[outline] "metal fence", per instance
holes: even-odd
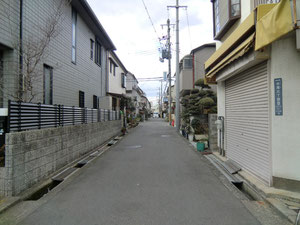
[[[115,111],[102,109],[92,109],[86,108],[72,107],[61,105],[51,105],[17,102],[9,101],[8,112],[8,117],[7,132],[16,131],[22,131],[27,130],[48,128],[55,127],[71,125],[92,123],[104,121],[118,120],[122,119],[119,111]]]

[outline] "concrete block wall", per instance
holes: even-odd
[[[215,123],[215,122],[217,119],[217,114],[208,114],[208,118],[209,134],[209,140],[210,150],[215,151],[219,150],[218,149],[218,134],[217,127]]]
[[[0,168],[0,195],[5,196],[14,196],[29,188],[38,182],[46,178],[51,174],[71,162],[100,145],[112,137],[121,132],[121,119],[116,121],[112,121],[54,128],[21,132],[11,133],[6,134],[6,150],[5,167]]]

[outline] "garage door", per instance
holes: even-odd
[[[267,63],[265,62],[249,69],[225,81],[226,108],[225,125],[225,132],[227,156],[238,163],[242,167],[268,183],[270,182],[270,173],[271,169],[270,165],[269,128],[269,85],[267,71]]]

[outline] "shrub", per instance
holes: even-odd
[[[199,99],[199,104],[207,108],[208,107],[214,106],[215,104],[214,100],[212,98],[208,97],[206,97],[202,98],[200,101]]]
[[[191,94],[195,94],[199,93],[200,90],[198,89],[192,89],[191,92]]]

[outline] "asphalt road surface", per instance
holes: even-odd
[[[66,185],[29,213],[19,224],[24,225],[203,225],[255,225],[260,223],[252,214],[237,196],[228,188],[224,184],[216,174],[206,159],[192,149],[188,142],[176,133],[175,129],[159,119],[152,119],[131,130],[122,140],[103,155],[81,169],[78,175],[68,181],[68,185]]]

